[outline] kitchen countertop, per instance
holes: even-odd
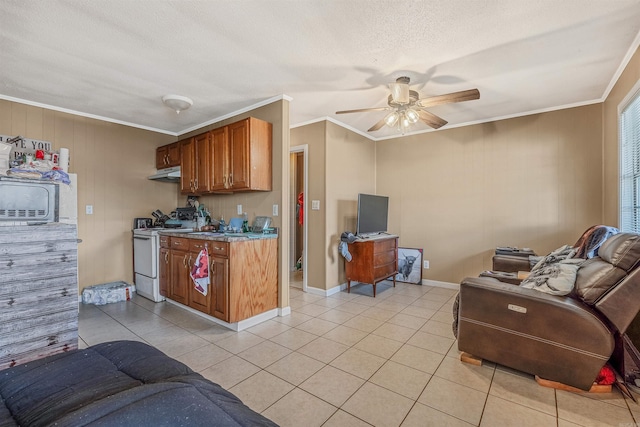
[[[207,232],[164,232],[160,231],[159,234],[175,237],[188,238],[203,240],[207,240],[229,242],[234,242],[251,240],[256,239],[267,239],[278,238],[277,234],[247,233],[233,233]]]

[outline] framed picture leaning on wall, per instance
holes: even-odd
[[[396,276],[396,281],[418,284],[422,284],[422,269],[423,249],[409,248],[398,247],[398,273]]]

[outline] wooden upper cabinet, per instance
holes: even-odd
[[[170,144],[156,148],[156,168],[161,169],[180,165],[180,142]]]
[[[214,157],[219,155],[223,156],[215,161],[214,170],[215,177],[213,191],[241,191],[246,190],[271,191],[272,187],[272,124],[255,118],[249,118],[226,126],[226,137],[219,135],[220,140],[214,144]]]
[[[180,162],[181,170],[181,177],[180,181],[181,185],[181,193],[195,193],[195,173],[196,169],[195,160],[195,151],[196,153],[194,138],[189,138],[184,140],[180,141],[180,152],[181,158]]]
[[[272,127],[271,123],[255,118],[248,118],[175,143],[179,154],[179,164],[181,168],[181,194],[225,193],[239,191],[272,191]],[[167,160],[167,155],[157,151],[156,162]]]
[[[229,188],[236,190],[249,188],[249,162],[250,158],[249,153],[250,137],[249,133],[250,129],[249,120],[247,119],[228,126],[229,152]]]
[[[226,190],[227,188],[228,161],[229,157],[228,152],[228,127],[226,126],[211,131],[212,145],[212,153],[213,157],[212,162],[212,168],[211,191],[217,191]]]
[[[211,167],[212,159],[211,132],[204,133],[182,141],[180,146],[181,154],[181,193],[186,194],[201,194],[210,192],[211,186],[211,178],[212,172]]]
[[[202,193],[209,192],[211,187],[211,166],[212,161],[211,132],[208,132],[194,137],[195,153],[195,164],[196,168],[195,173],[195,193]]]

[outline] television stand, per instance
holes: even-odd
[[[351,281],[356,281],[360,283],[373,284],[373,296],[376,297],[376,284],[383,280],[393,277],[393,285],[395,288],[396,282],[396,275],[398,272],[397,261],[398,235],[380,234],[371,236],[363,240],[357,240],[347,246],[352,257],[351,262],[345,262],[345,269],[348,294],[350,290]]]

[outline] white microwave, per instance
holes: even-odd
[[[54,222],[58,222],[59,192],[59,186],[52,182],[39,181],[23,179],[0,177],[0,222],[4,222],[8,221],[33,223]]]

